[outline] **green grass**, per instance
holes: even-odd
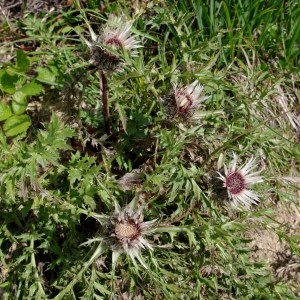
[[[0,294],[3,299],[263,299],[299,299],[299,290],[296,280],[278,277],[268,262],[253,259],[254,250],[250,247],[249,229],[269,229],[288,245],[299,267],[299,236],[284,224],[276,225],[276,208],[280,202],[286,214],[293,202],[299,210],[299,69],[300,9],[297,1],[196,1],[151,1],[141,4],[139,11],[130,6],[129,1],[106,1],[104,14],[99,9],[99,1],[90,1],[79,9],[77,1],[62,12],[29,14],[18,20],[2,17],[1,34],[0,90],[1,96],[0,117],[0,267]],[[106,132],[101,107],[98,70],[89,66],[89,50],[83,38],[90,40],[87,21],[99,34],[110,13],[123,14],[133,21],[132,31],[143,44],[135,58],[125,52],[123,71],[107,74],[111,133]],[[102,241],[108,226],[103,220],[115,211],[115,201],[123,208],[134,199],[143,207],[145,221],[157,219],[156,226],[147,238],[154,250],[143,249],[141,253],[147,269],[137,260],[133,261],[124,253],[114,262],[110,245]],[[248,210],[234,210],[227,205],[226,196],[217,179],[218,164],[231,162],[232,152],[238,153],[240,166],[253,155],[265,180],[252,188],[260,195],[260,204]],[[189,84],[198,79],[207,97],[200,108],[201,118],[194,123],[181,120],[168,121],[165,108],[161,101],[172,89],[172,83]],[[138,169],[141,174],[134,183],[129,182],[123,190],[120,182],[124,175],[133,176]]]

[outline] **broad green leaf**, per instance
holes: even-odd
[[[0,89],[5,92],[11,94],[12,94],[16,91],[15,84],[18,82],[19,78],[17,75],[12,75],[12,76],[8,74],[7,73],[5,70],[1,70],[0,73]]]
[[[55,64],[51,64],[51,62],[48,66],[48,68],[53,74],[58,75],[59,73],[59,71],[56,65]]]
[[[0,103],[0,121],[3,121],[9,118],[12,114],[12,112],[11,107],[2,103]]]
[[[43,90],[43,86],[35,81],[31,81],[31,82],[23,86],[20,90],[21,91],[28,96],[35,96],[41,94],[41,93]]]
[[[24,132],[28,129],[31,124],[31,120],[29,116],[24,114],[22,115],[16,115],[12,116],[8,119],[5,122],[3,128],[6,135],[7,136],[14,136]]]
[[[37,67],[37,69],[36,69],[38,73],[37,80],[39,80],[41,82],[48,84],[55,84],[56,75],[48,68]]]
[[[25,72],[29,70],[30,66],[30,64],[26,54],[21,50],[17,50],[17,66],[20,71],[24,71]]]
[[[24,113],[27,107],[28,103],[27,99],[27,95],[20,90],[20,91],[15,92],[15,93],[13,96],[12,107],[13,111],[16,115],[20,115]]]

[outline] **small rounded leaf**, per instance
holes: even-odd
[[[3,121],[9,118],[12,114],[12,112],[11,107],[2,103],[0,103],[0,121]]]
[[[3,126],[4,131],[6,136],[14,136],[24,132],[28,129],[31,124],[31,120],[29,116],[24,114],[22,115],[15,115],[6,120]]]
[[[26,109],[28,104],[27,99],[27,95],[25,94],[21,91],[17,91],[13,96],[12,107],[13,111],[16,115],[20,115],[24,113]]]
[[[42,93],[43,89],[43,86],[35,81],[31,81],[31,82],[23,86],[20,90],[21,91],[28,96],[36,96]]]

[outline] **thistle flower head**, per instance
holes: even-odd
[[[115,210],[113,214],[109,219],[106,227],[107,229],[106,236],[109,243],[113,252],[113,262],[114,264],[122,253],[126,253],[130,256],[134,263],[136,258],[146,268],[147,268],[146,264],[143,259],[141,254],[141,250],[145,248],[152,250],[153,249],[149,242],[146,240],[145,235],[150,233],[156,220],[149,221],[147,222],[143,222],[142,206],[136,210],[130,205],[126,206],[123,210],[116,202],[115,206]]]
[[[251,204],[259,204],[259,196],[253,191],[248,189],[250,186],[256,183],[264,181],[261,176],[257,176],[261,171],[249,173],[258,166],[254,163],[254,159],[252,156],[242,167],[237,167],[238,156],[233,152],[233,159],[231,163],[228,168],[225,164],[224,167],[224,175],[218,172],[219,176],[218,178],[222,180],[223,186],[227,189],[228,197],[233,200],[232,204],[234,207],[238,207],[241,205],[249,209],[251,206]]]
[[[140,43],[135,38],[135,36],[131,35],[131,29],[132,25],[130,22],[126,21],[122,18],[111,15],[108,22],[104,28],[102,37],[103,43],[107,45],[111,45],[111,47],[116,47],[114,48],[119,49],[122,47],[127,50],[130,51],[141,47]],[[136,54],[135,52],[130,54]]]
[[[122,60],[119,54],[123,49],[131,52],[131,56],[135,56],[136,52],[135,50],[141,46],[134,35],[131,35],[131,30],[132,24],[122,18],[111,15],[108,20],[106,25],[105,25],[101,34],[98,37],[89,25],[89,28],[92,40],[92,43],[86,41],[86,42],[90,49],[91,54],[90,63],[94,65],[102,70],[107,71],[113,71],[119,68],[122,64]]]
[[[197,80],[190,84],[185,86],[181,86],[177,87],[177,85],[173,83],[173,89],[162,102],[166,106],[168,118],[171,119],[178,117],[181,117],[186,120],[193,117],[195,113],[201,102],[208,98],[200,95],[203,91],[203,87]]]

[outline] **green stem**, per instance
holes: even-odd
[[[102,112],[104,119],[104,125],[106,133],[110,133],[109,113],[108,100],[108,86],[107,79],[103,71],[101,70],[99,70],[100,82],[100,89],[102,93],[101,98],[102,96]]]

